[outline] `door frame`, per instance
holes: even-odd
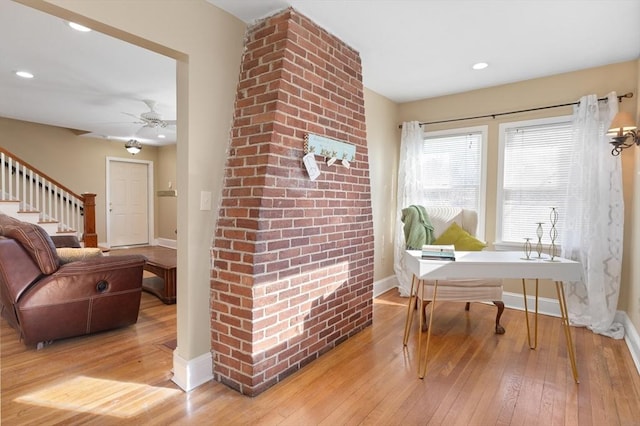
[[[143,164],[147,166],[147,203],[148,209],[147,213],[148,231],[148,241],[150,245],[155,245],[154,224],[154,183],[153,161],[145,160],[127,159],[129,158],[106,156],[106,191],[105,214],[106,222],[105,220],[107,239],[106,244],[110,249],[111,245],[111,218],[109,210],[110,200],[111,202],[110,186],[111,164],[114,162],[123,162]]]

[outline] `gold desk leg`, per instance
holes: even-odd
[[[403,341],[403,346],[407,346],[409,335],[410,330],[410,326],[413,320],[414,303],[416,303],[417,295],[415,293],[416,289],[415,288],[417,279],[415,275],[412,276],[412,281],[408,304],[407,313],[405,324],[404,334]]]
[[[573,376],[576,384],[580,383],[579,382],[575,353],[573,345],[569,323],[568,314],[566,303],[565,295],[563,285],[561,281],[556,281],[556,286],[560,308],[563,325],[564,330],[566,339],[567,349],[571,364]]]
[[[539,279],[536,278],[535,283],[535,306],[534,339],[534,345],[533,349],[537,349],[538,337],[538,324],[539,302]]]
[[[528,341],[530,348],[532,348],[531,341],[530,325],[529,320],[528,306],[526,288],[526,279],[523,278],[522,281],[523,296],[524,302],[525,317],[527,330],[528,340]]]
[[[535,307],[534,330],[534,343],[532,343],[530,328],[529,315],[527,298],[526,287],[526,279],[522,278],[522,282],[524,303],[526,324],[527,327],[528,341],[530,349],[537,349],[538,333],[538,286],[540,280],[536,279],[535,284]]]
[[[431,311],[429,320],[429,324],[427,332],[427,339],[424,357],[424,365],[420,368],[420,361],[419,364],[419,369],[420,369],[419,376],[420,379],[423,379],[426,374],[427,369],[428,355],[432,328],[432,324],[437,295],[438,280],[435,280],[434,283],[433,295],[431,303]],[[424,289],[425,285],[422,282],[422,295],[424,296]],[[420,346],[419,344],[418,359],[420,356]],[[420,318],[422,318],[422,311],[420,314]],[[422,332],[420,332],[420,342],[421,338]],[[423,305],[420,302],[421,310]],[[422,323],[420,329],[422,331]],[[422,300],[424,300],[423,296]]]

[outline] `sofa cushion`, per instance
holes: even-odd
[[[54,244],[56,248],[61,248],[65,247],[72,248],[80,248],[82,247],[76,235],[56,235],[50,237]]]
[[[485,243],[477,239],[463,229],[455,222],[450,225],[448,229],[443,232],[434,242],[435,245],[447,245],[454,244],[455,250],[464,251],[480,251],[486,247]]]
[[[54,244],[45,230],[39,226],[31,223],[21,222],[18,224],[3,225],[0,230],[4,236],[17,240],[27,251],[43,273],[48,275],[54,273],[59,267],[59,261]]]
[[[458,207],[426,207],[426,210],[433,228],[434,235],[437,239],[441,234],[445,232],[452,223],[456,223],[461,226],[463,226],[462,220],[463,218],[463,209]]]
[[[56,249],[58,256],[60,260],[60,264],[64,264],[76,261],[88,259],[103,256],[101,248],[85,248],[65,247],[61,247]]]
[[[18,219],[13,217],[5,214],[4,213],[0,213],[0,226],[5,225],[16,225],[21,223],[23,222]]]

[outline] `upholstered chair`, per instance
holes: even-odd
[[[436,239],[430,242],[434,244],[454,245],[457,251],[471,251],[484,249],[486,244],[482,241],[475,238],[478,220],[477,213],[473,210],[454,207],[425,207],[428,218],[433,228],[433,234]],[[495,334],[502,334],[506,331],[500,323],[500,319],[504,309],[502,280],[492,279],[468,279],[463,280],[438,280],[437,301],[457,301],[466,302],[465,310],[470,310],[470,302],[492,302],[497,308],[495,320]],[[420,311],[423,318],[423,331],[427,330],[428,325],[426,309],[428,304],[433,300],[434,280],[420,280],[413,278],[418,281],[414,288],[415,303],[421,307]],[[413,316],[408,315],[405,327],[404,345],[408,339],[408,329]],[[419,286],[424,286],[423,290]]]
[[[146,260],[142,255],[103,257],[95,253],[91,255],[79,248],[71,248],[66,251],[79,251],[69,258],[61,258],[49,234],[37,225],[21,221],[0,213],[0,309],[2,316],[18,333],[20,339],[27,345],[35,344],[39,348],[54,340],[98,332],[134,324],[137,320],[141,296],[143,267]]]

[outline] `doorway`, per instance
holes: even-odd
[[[150,245],[153,232],[153,163],[149,161],[133,160],[107,156],[106,179],[107,186],[106,213],[107,242],[110,247],[120,247],[142,245]]]

